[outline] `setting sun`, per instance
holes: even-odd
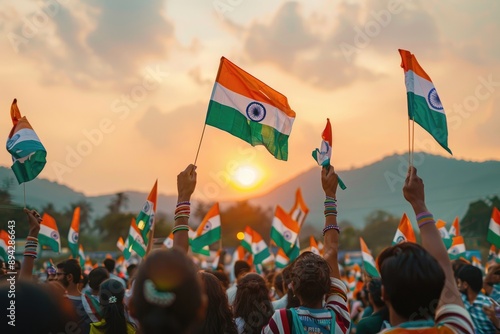
[[[233,179],[238,186],[242,188],[250,188],[254,186],[259,182],[260,176],[258,171],[255,167],[246,165],[240,167],[235,171],[233,175]]]

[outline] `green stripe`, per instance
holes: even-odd
[[[300,248],[299,248],[296,243],[293,248],[287,253],[286,254],[289,258],[290,262],[295,260],[300,254]]]
[[[145,244],[148,244],[148,238],[147,236],[149,232],[151,227],[149,223],[151,217],[143,212],[142,210],[138,215],[136,219],[136,224],[137,222],[138,227],[141,231],[141,233],[142,236]],[[143,221],[145,225],[144,226],[142,230],[141,230],[140,226],[139,227],[141,221]]]
[[[288,135],[281,133],[270,126],[249,120],[236,109],[219,103],[215,101],[211,100],[209,104],[206,120],[206,124],[210,125],[225,131],[247,142],[253,146],[258,145],[264,145],[269,152],[279,160],[288,160]]]
[[[202,248],[198,248],[192,247],[192,252],[198,254],[208,256],[210,255],[210,251]]]
[[[500,248],[500,236],[494,233],[493,231],[489,230],[488,229],[487,237],[487,241],[492,244],[496,246],[498,248]]]
[[[281,268],[281,269],[286,267],[288,266],[288,262],[287,264],[282,263],[278,261],[276,261],[275,264],[277,268]]]
[[[275,243],[278,247],[282,248],[285,252],[285,253],[289,253],[292,248],[293,245],[285,239],[281,233],[273,226],[272,225],[271,234],[271,238]]]
[[[268,249],[267,247],[260,252],[256,254],[254,254],[254,264],[258,264],[262,263],[263,260],[267,259],[270,255],[269,247]]]
[[[45,246],[49,247],[55,252],[59,252],[59,245],[57,241],[48,236],[41,234],[39,234],[38,239],[39,237],[39,242],[40,246]]]
[[[44,151],[36,151],[31,157],[23,162],[15,161],[11,168],[13,171],[19,184],[30,181],[36,178],[43,169],[46,163],[46,157],[47,153]]]
[[[221,229],[219,225],[219,227],[212,229],[211,230],[192,240],[191,244],[193,249],[194,248],[200,249],[205,246],[210,245],[216,242],[221,239]]]
[[[68,246],[70,249],[72,255],[75,259],[78,255],[79,257],[79,251],[78,244],[69,242],[68,245]]]
[[[241,246],[249,252],[252,253],[251,245],[247,242],[245,240],[241,240]]]
[[[381,276],[380,275],[377,269],[370,263],[366,261],[363,261],[365,271],[366,271],[369,276],[377,278]]]
[[[448,136],[446,116],[444,113],[437,112],[429,109],[426,98],[415,94],[412,92],[407,92],[407,97],[409,118],[414,120],[433,136],[436,141],[447,151],[452,154],[451,150],[448,147]]]
[[[460,258],[461,257],[465,257],[465,253],[463,251],[462,253],[456,254],[449,253],[449,256],[450,260],[455,260]]]
[[[146,253],[146,249],[134,239],[130,236],[129,237],[129,245],[132,245],[132,250],[134,250],[142,259]]]
[[[8,255],[5,249],[0,247],[0,258],[3,259],[4,262],[8,262]]]
[[[27,140],[19,142],[17,144],[12,147],[8,149],[9,153],[15,158],[22,158],[27,156],[34,152],[41,151],[46,152],[45,148],[44,147],[40,141],[32,140]]]

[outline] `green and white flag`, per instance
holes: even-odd
[[[219,210],[219,204],[215,203],[205,216],[203,220],[200,224],[196,232],[196,234],[191,243],[193,249],[201,249],[214,243],[217,242],[221,239],[221,222]]]
[[[59,253],[61,248],[60,245],[60,237],[59,233],[55,219],[45,212],[42,217],[42,221],[40,224],[39,238],[38,236],[40,246],[47,246],[55,252]]]
[[[73,214],[73,218],[72,221],[68,235],[68,245],[71,251],[72,256],[75,258],[78,256],[79,250],[79,236],[80,214],[80,207],[76,207]]]
[[[369,276],[378,278],[380,275],[376,267],[375,261],[372,255],[363,239],[360,236],[360,242],[362,254],[363,261],[363,265],[365,270]]]

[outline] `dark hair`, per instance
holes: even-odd
[[[377,278],[372,278],[367,284],[367,290],[373,302],[377,307],[381,307],[385,306],[385,302],[382,300],[382,296],[381,289],[382,285],[381,280]]]
[[[386,301],[388,300],[397,314],[406,319],[414,320],[434,318],[434,313],[445,283],[445,275],[443,270],[435,258],[430,255],[423,247],[417,244],[406,242],[386,248],[378,257],[378,265],[381,275],[381,281],[385,291]]]
[[[130,303],[133,310],[133,315],[139,322],[143,334],[170,333],[182,333],[198,324],[200,312],[204,305],[205,295],[199,278],[197,274],[197,269],[192,260],[181,250],[174,248],[168,249],[157,249],[152,251],[140,265],[137,271]],[[164,303],[165,299],[174,298],[171,302]]]
[[[234,267],[234,275],[236,279],[240,276],[249,272],[250,272],[251,268],[249,264],[245,261],[241,260],[239,260],[235,262]]]
[[[323,299],[325,294],[330,290],[330,269],[328,264],[324,258],[311,252],[303,252],[295,261],[291,270],[293,286],[293,291],[297,296],[304,306],[314,304]]]
[[[273,285],[274,289],[279,292],[280,296],[284,294],[284,289],[283,285],[284,283],[283,274],[281,273],[277,273],[274,278]]]
[[[84,287],[88,284],[89,278],[87,274],[83,273],[81,275],[81,279],[79,283],[83,284],[82,285],[82,287]]]
[[[81,276],[82,271],[79,263],[78,260],[74,259],[69,259],[65,261],[64,260],[62,267],[61,266],[60,268],[58,263],[58,268],[62,269],[66,275],[67,275],[71,274],[73,278],[72,281],[75,284],[79,283]]]
[[[224,290],[227,290],[229,287],[230,283],[228,275],[225,272],[217,270],[213,271],[208,270],[205,272],[207,272],[214,275],[220,282]]]
[[[269,320],[273,313],[273,307],[269,296],[269,292],[265,280],[259,275],[255,273],[248,273],[238,281],[236,294],[233,306],[234,318],[241,317],[245,323],[244,333],[252,334],[255,333],[260,333],[263,327],[268,324]]]
[[[103,318],[107,323],[97,327],[104,329],[106,333],[127,333],[127,321],[125,316],[125,312],[123,300],[125,292],[125,290],[121,282],[114,279],[107,279],[101,283],[99,291],[99,302],[102,307]]]
[[[104,267],[108,270],[109,273],[113,273],[114,269],[115,269],[115,265],[116,263],[114,259],[110,258],[106,258],[103,262]]]
[[[204,323],[201,327],[200,333],[215,334],[223,333],[226,334],[236,334],[238,333],[229,307],[227,295],[223,288],[219,279],[211,273],[200,271],[199,274],[204,285],[204,288],[207,294],[208,302],[206,315]]]
[[[300,301],[298,298],[291,289],[288,288],[289,284],[292,283],[293,279],[292,270],[294,263],[295,265],[295,260],[294,260],[285,267],[282,272],[284,284],[284,287],[286,291],[287,297],[287,301],[286,308],[288,309],[298,307],[300,306]]]
[[[99,288],[102,282],[109,278],[109,274],[106,268],[102,267],[98,267],[96,268],[95,268],[91,271],[90,272],[88,276],[89,280],[89,287],[93,290],[97,291]]]
[[[134,271],[137,267],[137,265],[135,264],[130,264],[126,269],[129,280],[131,278],[134,272]]]
[[[483,284],[482,273],[480,269],[472,265],[464,265],[457,273],[457,278],[467,283],[474,292],[477,293],[481,291]]]

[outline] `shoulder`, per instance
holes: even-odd
[[[474,327],[469,312],[465,308],[458,305],[452,304],[447,304],[440,307],[437,311],[435,317],[435,322],[437,327],[447,327],[451,329],[457,333],[474,333]]]
[[[101,334],[105,333],[105,330],[101,328],[102,326],[106,324],[105,320],[101,320],[103,321],[95,322],[90,324],[90,334]]]

